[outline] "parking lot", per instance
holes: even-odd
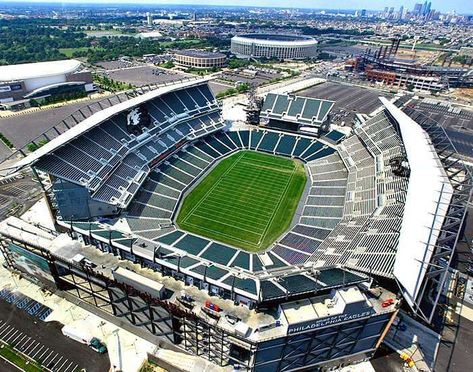
[[[109,61],[100,61],[94,64],[97,66],[105,70],[111,70],[127,68],[134,67],[142,65],[142,63],[139,63],[135,61],[130,61],[122,59],[123,60]]]
[[[240,82],[245,83],[252,84],[256,86],[259,86],[270,81],[274,79],[283,77],[283,75],[275,70],[271,70],[267,69],[263,70],[259,69],[254,70],[234,69],[236,70],[225,71],[218,75],[218,77],[227,82],[231,84],[232,83]]]
[[[41,365],[58,372],[66,372],[78,370],[80,366],[76,363],[63,356],[24,333],[4,322],[0,321],[0,339],[6,343],[14,346],[16,350],[18,350],[32,359],[38,361]]]
[[[327,82],[296,93],[301,96],[324,99],[335,101],[334,107],[332,110],[332,123],[339,124],[345,121],[345,125],[350,123],[356,113],[369,114],[382,105],[378,97],[389,97],[389,94],[377,90],[331,82]]]
[[[0,339],[52,371],[57,372],[68,372],[77,371],[84,368],[88,371],[95,371],[100,372],[109,370],[110,365],[107,354],[103,355],[97,353],[85,345],[63,336],[60,330],[63,326],[56,322],[46,322],[41,320],[41,314],[48,312],[48,308],[25,296],[14,293],[3,291],[4,298],[0,298]],[[9,298],[12,303],[7,302]],[[31,306],[28,310],[28,303]]]
[[[103,98],[93,99],[72,103],[59,107],[47,108],[28,113],[22,113],[4,118],[0,118],[0,132],[13,143],[16,148],[20,148],[29,143],[34,138],[40,135],[59,123],[64,118],[81,108],[103,99]]]
[[[19,309],[22,309],[30,315],[44,322],[48,316],[52,313],[52,309],[18,292],[13,292],[6,288],[3,288],[0,292],[0,298],[4,299],[7,302],[14,305]]]
[[[473,158],[473,111],[469,111],[463,108],[461,109],[452,109],[449,105],[428,103],[420,101],[414,101],[408,105],[438,123],[444,128],[458,152],[467,157]]]
[[[106,70],[99,73],[114,80],[129,84],[136,86],[141,86],[153,84],[159,84],[182,80],[183,79],[189,77],[189,75],[152,66],[138,66],[132,67]]]

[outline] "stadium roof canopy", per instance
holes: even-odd
[[[55,138],[24,158],[13,164],[7,166],[3,169],[14,169],[15,171],[30,165],[45,155],[50,153],[65,144],[69,142],[83,133],[88,131],[108,119],[119,113],[130,109],[169,92],[189,87],[200,84],[209,80],[209,78],[202,78],[164,86],[128,100],[102,110],[87,118],[59,136]]]
[[[226,55],[222,53],[205,51],[201,50],[188,49],[186,50],[180,50],[175,53],[176,56],[183,56],[199,58],[222,58],[226,57]]]
[[[232,38],[233,41],[238,41],[258,43],[262,43],[268,45],[278,46],[293,45],[310,45],[318,43],[313,37],[304,35],[274,34],[262,34],[254,33],[252,34],[243,34],[237,35]]]
[[[261,112],[261,116],[268,119],[275,119],[299,124],[320,126],[327,118],[329,113],[334,105],[333,101],[324,100],[292,95],[268,93],[265,99]]]
[[[14,65],[0,66],[0,81],[12,81],[46,77],[70,73],[75,71],[81,66],[81,62],[74,59],[69,60],[53,61],[44,62],[21,64]]]
[[[383,104],[398,125],[402,138],[411,170],[408,187],[403,218],[394,267],[394,275],[403,289],[404,295],[409,304],[413,306],[418,295],[443,225],[453,193],[453,188],[427,133],[413,120],[388,100],[384,98],[380,98]]]

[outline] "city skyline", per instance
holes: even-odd
[[[422,1],[416,0],[388,0],[381,3],[375,0],[365,0],[358,2],[358,6],[354,7],[352,2],[348,0],[336,0],[332,1],[326,0],[322,0],[314,2],[307,0],[294,0],[289,3],[284,0],[184,0],[161,0],[157,2],[149,0],[140,0],[136,2],[129,0],[50,0],[46,1],[40,0],[6,0],[2,2],[31,3],[77,3],[100,4],[146,4],[158,6],[161,5],[189,5],[226,6],[259,7],[305,8],[309,9],[356,10],[365,9],[378,11],[382,10],[386,7],[393,7],[398,10],[402,5],[405,9],[412,10],[416,3],[423,3]],[[473,14],[473,3],[465,0],[452,0],[447,3],[443,2],[433,3],[431,8],[444,12],[449,12],[454,11],[460,14]]]

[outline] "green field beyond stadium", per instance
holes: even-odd
[[[306,182],[306,174],[302,162],[252,151],[240,151],[221,161],[186,197],[180,210],[176,221],[180,228],[196,234],[238,247],[250,251],[258,251],[266,248],[280,236],[289,226],[296,210]]]

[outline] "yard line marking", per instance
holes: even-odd
[[[201,225],[197,225],[190,223],[187,224],[191,226],[192,226],[214,233],[214,234],[229,238],[231,238],[234,240],[245,243],[252,244],[257,244],[252,241],[250,241],[243,239],[234,237],[233,235],[229,235],[224,233],[223,232],[214,230],[209,228],[203,227]]]
[[[253,232],[255,231],[249,230],[244,228],[236,227],[234,225],[222,222],[217,222],[223,225],[235,228],[239,230],[245,231],[251,234],[260,235],[256,233]],[[195,216],[198,217],[215,222],[215,220],[211,218],[209,218],[205,216],[200,215],[196,213]]]
[[[258,243],[258,245],[259,245],[266,235],[269,227],[277,212],[280,206],[283,199],[282,197],[279,202],[276,206],[275,208],[275,212],[268,222],[264,233],[261,239]],[[293,178],[296,169],[294,168],[290,178],[287,183],[283,193],[281,194],[284,195],[285,195]]]
[[[238,213],[234,210],[230,209],[222,209],[217,207],[213,208],[209,206],[210,207],[202,207],[193,213],[194,215],[198,214],[202,214],[206,216],[211,216],[217,221],[230,222],[236,225],[240,225],[244,227],[249,227],[258,230],[264,230],[266,218],[258,218],[254,216],[249,216],[246,218],[242,213]],[[269,218],[272,214],[266,217]]]
[[[222,196],[230,196],[235,199],[238,199],[242,197],[248,197],[248,190],[243,191],[239,189],[233,190],[229,186],[221,189],[216,189],[212,194],[207,197],[206,201],[214,199],[220,200]],[[269,201],[278,201],[278,195],[266,195],[266,198],[261,197],[255,200],[251,200],[251,205],[259,209],[269,211],[271,210],[271,207],[267,205]],[[253,196],[261,193],[266,191],[259,191],[253,188],[251,191]],[[247,201],[247,205],[250,202],[250,201]],[[231,205],[236,203],[230,203]]]
[[[229,220],[229,222],[233,222],[237,225],[247,226],[247,227],[259,229],[258,225],[261,225],[263,231],[266,224],[265,223],[266,219],[262,219],[254,218],[245,218],[244,214],[239,212],[234,211],[230,209],[223,209],[217,210],[214,208],[202,206],[195,214],[205,214],[209,213],[211,216],[215,216],[215,220],[218,221],[222,220],[224,221]],[[269,218],[272,214],[268,216]],[[230,213],[232,214],[230,217]]]
[[[222,199],[220,202],[212,201],[200,206],[196,211],[210,211],[211,213],[220,214],[224,213],[224,216],[228,216],[229,213],[233,213],[237,214],[236,218],[243,218],[244,222],[252,221],[253,222],[259,222],[266,221],[266,218],[271,216],[274,213],[267,211],[269,212],[260,213],[256,215],[257,211],[247,205],[242,204],[241,206],[231,205],[222,205]],[[244,214],[245,211],[251,212],[247,214]]]
[[[235,216],[229,216],[233,212],[230,210],[212,211],[212,209],[207,208],[203,209],[203,208],[195,212],[193,216],[201,215],[207,217],[212,217],[215,222],[230,223],[236,227],[249,228],[252,232],[257,233],[263,233],[265,226],[265,222],[260,219],[253,219],[249,218],[245,220],[243,216],[235,214]]]
[[[237,178],[241,180],[252,180],[257,178],[259,182],[258,185],[260,189],[263,187],[268,185],[271,186],[274,184],[277,185],[282,185],[283,183],[281,180],[287,177],[287,174],[277,174],[271,175],[265,174],[260,171],[251,171],[248,169],[244,170],[235,170],[235,168],[232,172],[227,175],[224,179],[225,181],[229,181]]]
[[[258,221],[263,220],[272,215],[273,210],[262,210],[258,209],[255,205],[245,204],[235,205],[237,204],[232,204],[224,205],[222,202],[222,198],[218,200],[208,200],[206,204],[201,206],[199,209],[208,208],[210,207],[219,211],[230,212],[234,212],[244,216],[245,217],[245,221],[254,220]],[[232,197],[231,195],[228,195],[228,199]],[[246,215],[245,212],[249,212]]]
[[[258,158],[253,153],[247,152],[237,156],[234,163],[229,165],[210,188],[204,192],[200,200],[188,213],[182,223],[214,234],[221,237],[231,238],[232,241],[244,242],[253,246],[258,246],[263,242],[274,220],[281,212],[281,198],[288,194],[288,189],[300,168],[299,164],[278,162],[276,158]],[[236,239],[225,232],[230,227],[239,232],[245,237]],[[214,222],[214,226],[210,226],[210,222]],[[273,208],[267,206],[272,203]],[[202,223],[196,223],[200,219]]]
[[[260,234],[264,231],[265,225],[261,221],[253,220],[249,220],[245,222],[241,217],[236,216],[233,218],[227,217],[226,215],[222,215],[222,213],[213,213],[208,210],[199,210],[189,219],[194,221],[194,215],[197,219],[200,215],[205,218],[212,218],[215,223],[220,224],[230,224],[236,228],[243,229],[249,229],[252,233],[256,234]],[[229,210],[227,214],[230,214]]]
[[[220,178],[207,192],[200,201],[200,202],[195,204],[197,205],[192,209],[187,217],[189,217],[191,214],[192,216],[193,211],[197,209],[197,208],[202,202],[212,191],[219,183],[221,179],[235,167],[238,162],[242,158],[241,154],[239,157],[232,166],[223,173]],[[182,222],[185,223],[187,219],[187,218]]]
[[[272,199],[263,199],[252,201],[249,196],[234,194],[228,192],[219,192],[221,191],[215,193],[211,196],[206,199],[204,204],[198,207],[200,208],[206,206],[213,206],[217,205],[219,208],[224,209],[242,210],[244,211],[248,209],[253,213],[259,213],[262,215],[272,214],[273,209],[266,206],[270,204]],[[279,199],[274,199],[275,204]],[[243,197],[249,200],[242,200]]]

